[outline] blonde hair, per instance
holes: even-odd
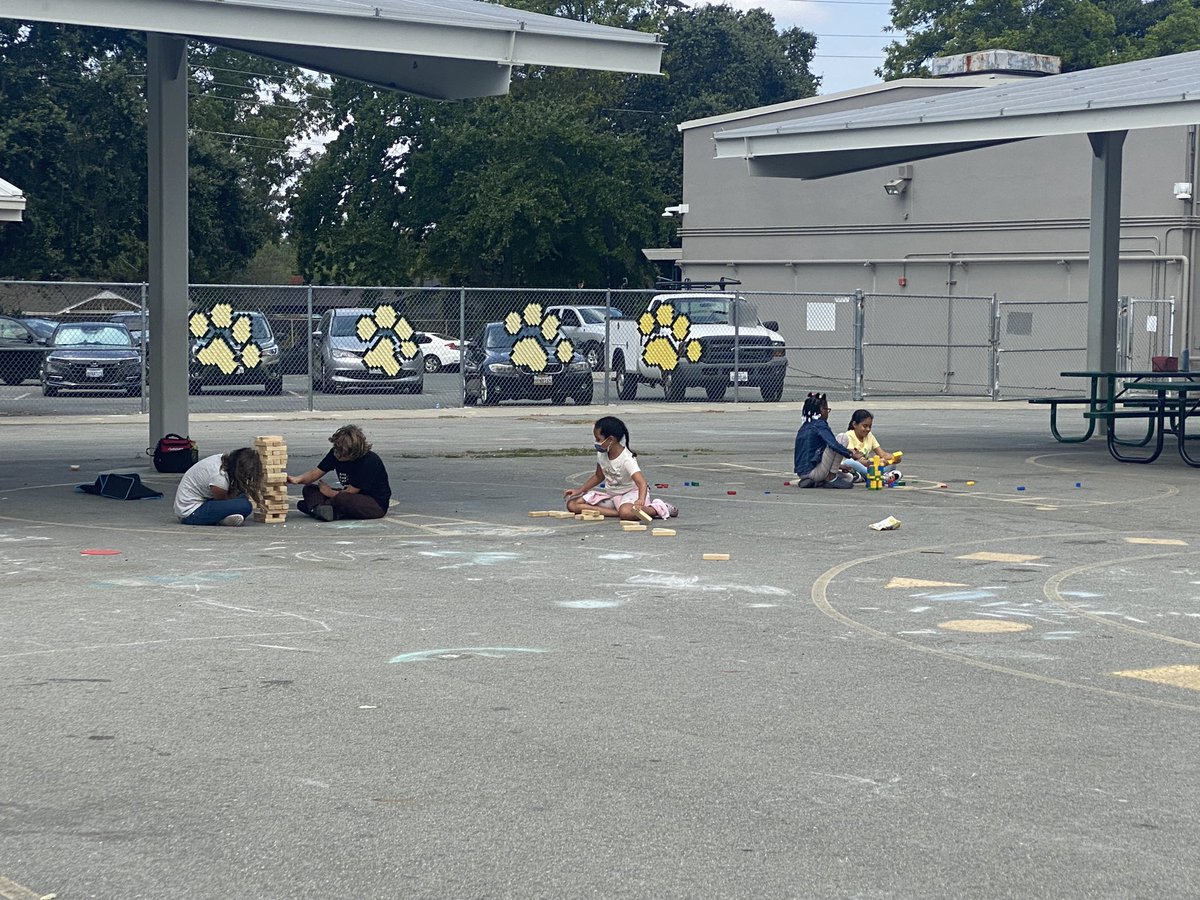
[[[343,426],[334,432],[328,441],[332,444],[335,456],[347,461],[359,459],[371,450],[372,446],[367,440],[362,430],[359,426],[351,424]]]

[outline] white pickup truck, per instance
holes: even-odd
[[[787,366],[785,343],[775,322],[760,323],[755,305],[732,292],[688,290],[654,295],[645,313],[628,319],[615,319],[610,322],[609,363],[621,401],[634,399],[639,384],[662,385],[667,401],[681,401],[689,387],[703,387],[709,400],[721,400],[736,381],[740,387],[758,388],[764,401],[775,402],[781,399]]]

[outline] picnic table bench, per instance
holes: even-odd
[[[1137,409],[1109,407],[1089,410],[1083,414],[1090,422],[1105,421],[1109,424],[1106,437],[1107,447],[1113,458],[1119,461],[1143,464],[1154,462],[1161,454],[1167,433],[1176,436],[1180,456],[1186,464],[1192,467],[1200,467],[1200,459],[1194,458],[1187,450],[1187,421],[1200,410],[1200,382],[1192,379],[1151,381],[1140,378],[1128,383],[1143,391],[1153,392],[1154,396],[1138,400]],[[1122,419],[1140,419],[1147,422],[1147,435],[1137,443],[1117,438],[1115,422]],[[1155,443],[1150,455],[1139,457],[1123,452],[1121,446],[1146,446],[1153,439]]]
[[[1190,383],[1200,388],[1200,372],[1086,370],[1062,372],[1061,377],[1089,379],[1088,394],[1057,395],[1029,398],[1029,404],[1050,406],[1050,430],[1056,441],[1063,443],[1083,443],[1093,436],[1097,420],[1111,425],[1115,419],[1147,419],[1147,432],[1139,441],[1130,441],[1112,437],[1113,429],[1109,426],[1107,440],[1130,446],[1146,446],[1158,428],[1156,416],[1160,408],[1172,415],[1173,428],[1177,410],[1170,410],[1171,403],[1181,404],[1183,399],[1144,395],[1137,392],[1150,388],[1151,384],[1173,379],[1170,383]],[[1080,435],[1063,435],[1058,428],[1058,406],[1087,406],[1082,415],[1087,429]],[[1123,380],[1123,385],[1118,391],[1116,383]]]

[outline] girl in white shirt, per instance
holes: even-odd
[[[663,500],[648,498],[648,485],[641,471],[634,452],[629,447],[629,430],[619,418],[606,416],[596,421],[593,432],[597,461],[595,472],[580,488],[564,490],[567,509],[574,513],[591,512],[627,520],[638,520],[638,510],[643,510],[652,517],[664,519],[678,515],[678,508]]]
[[[838,441],[849,449],[860,451],[864,458],[874,455],[880,457],[883,463],[884,481],[887,485],[901,478],[902,474],[896,467],[894,457],[882,448],[872,432],[873,416],[867,409],[858,409],[853,412],[847,431],[838,436]],[[844,461],[842,465],[856,474],[855,481],[866,480],[868,473],[866,464],[850,459]]]

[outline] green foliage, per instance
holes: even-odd
[[[936,56],[990,49],[1008,49],[1061,56],[1063,71],[1074,71],[1135,59],[1200,49],[1195,2],[1158,0],[1038,0],[1029,3],[1014,0],[892,0],[892,28],[904,36],[887,47],[885,63],[878,74],[889,79],[913,75],[928,75],[927,63]]]

